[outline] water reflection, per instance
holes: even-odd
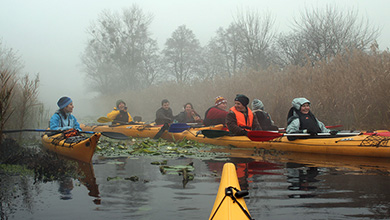
[[[73,188],[73,182],[72,178],[68,177],[63,177],[65,178],[61,178],[58,182],[59,182],[59,190],[58,190],[61,196],[59,197],[63,200],[67,200],[72,199],[72,194],[71,192]]]
[[[316,179],[316,178],[319,173],[318,168],[316,167],[306,167],[302,164],[294,163],[289,162],[291,163],[286,163],[286,170],[287,182],[291,184],[288,188],[289,190],[294,191],[313,191],[318,188],[312,184],[320,181]],[[307,193],[303,194],[297,193],[299,194],[291,194],[287,196],[290,198],[305,198],[313,197],[317,196],[313,193]]]
[[[218,189],[223,163],[232,161],[236,166],[241,188],[250,192],[246,202],[253,219],[383,219],[390,216],[390,193],[388,189],[390,185],[390,163],[381,159],[337,157],[338,156],[326,157],[305,154],[295,155],[286,154],[256,155],[253,150],[221,149],[230,153],[230,157],[201,160],[201,158],[157,158],[150,157],[94,158],[93,164],[78,163],[79,172],[84,174],[78,179],[64,178],[56,182],[38,183],[34,184],[30,181],[25,181],[22,193],[26,193],[24,201],[30,207],[17,205],[22,199],[2,195],[2,210],[8,205],[12,206],[14,216],[7,212],[8,219],[62,219],[66,218],[105,219],[109,218],[128,219],[208,219]],[[150,163],[167,159],[170,166],[186,165],[192,163],[194,167],[194,179],[183,184],[183,176],[178,174],[162,174],[159,166]],[[10,184],[21,186],[23,185],[1,177],[0,186],[12,191]]]
[[[93,201],[96,205],[100,204],[100,195],[98,186],[96,182],[96,179],[94,171],[93,166],[91,163],[87,163],[78,161],[78,169],[81,176],[78,180],[87,188],[89,192],[88,193],[89,196],[94,197]]]

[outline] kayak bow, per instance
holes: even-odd
[[[232,163],[224,163],[223,169],[220,183],[218,191],[211,214],[209,220],[216,220],[221,219],[225,220],[252,219],[248,211],[247,212],[247,207],[243,197],[249,194],[247,191],[241,191],[238,180],[235,165]]]

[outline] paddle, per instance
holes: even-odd
[[[172,133],[180,133],[190,128],[191,126],[185,123],[174,123],[169,126],[169,130],[168,131]]]
[[[172,133],[180,133],[190,128],[191,127],[198,127],[203,126],[196,123],[173,123],[169,125],[168,123],[165,123],[160,130],[153,138],[153,139],[157,139],[161,137],[164,132],[165,131],[167,130]]]
[[[153,138],[154,139],[159,139],[165,131],[169,129],[169,124],[167,123],[165,123],[158,132]]]
[[[1,132],[3,133],[7,133],[26,132],[55,132],[59,133],[64,131],[59,130],[55,130],[37,129],[22,129],[20,130],[5,130]],[[119,139],[123,140],[128,139],[128,136],[124,135],[125,134],[114,132],[99,132],[104,136],[115,139]],[[88,131],[80,131],[80,133],[93,134],[98,132]]]
[[[248,131],[248,138],[253,141],[267,141],[280,137],[284,136],[291,137],[298,137],[296,138],[303,137],[317,138],[332,137],[340,137],[355,136],[360,134],[360,132],[342,133],[338,133],[334,135],[333,135],[329,133],[318,133],[318,134],[314,136],[310,134],[306,133],[304,133],[284,134],[270,131]]]
[[[342,127],[344,125],[335,125],[331,126],[324,126],[329,129],[334,128]],[[279,128],[278,131],[281,132],[285,132],[286,131],[285,128]]]
[[[97,122],[102,123],[106,123],[114,121],[113,120],[106,117],[101,117],[97,119]]]
[[[129,122],[125,122],[115,121],[107,117],[101,117],[96,120],[100,123],[106,123],[111,122],[115,123],[119,125],[142,125],[146,123],[141,122],[135,122],[133,121]],[[137,117],[141,117],[139,116],[134,116]]]
[[[198,134],[202,134],[205,136],[203,137],[212,138],[216,138],[228,135],[230,134],[230,132],[223,130],[212,130],[204,129],[206,130],[201,130],[197,132],[197,136]]]

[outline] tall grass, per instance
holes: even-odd
[[[318,119],[328,125],[342,124],[344,129],[390,129],[390,104],[389,100],[390,80],[390,55],[388,51],[379,53],[374,50],[369,53],[365,53],[358,50],[354,50],[335,57],[325,62],[319,62],[313,67],[311,63],[303,67],[295,66],[288,66],[283,69],[272,67],[262,71],[250,71],[238,74],[230,78],[217,78],[212,81],[200,82],[195,82],[189,85],[179,85],[173,82],[151,87],[141,91],[129,91],[121,93],[114,97],[100,97],[96,98],[110,101],[98,101],[101,107],[109,105],[109,110],[117,99],[121,98],[127,101],[131,115],[142,115],[145,121],[154,121],[155,111],[160,107],[162,99],[166,98],[170,100],[174,114],[178,114],[183,109],[183,105],[187,102],[192,102],[197,112],[203,117],[206,110],[214,104],[215,97],[220,95],[228,99],[228,107],[234,106],[234,96],[239,93],[247,95],[251,100],[257,98],[263,101],[266,111],[270,113],[276,124],[280,127],[286,126],[287,114],[294,97],[305,97],[311,101],[311,109]]]
[[[30,80],[28,75],[26,75],[20,79],[17,76],[17,72],[6,69],[0,69],[0,82],[1,86],[0,95],[0,144],[2,140],[2,131],[5,129],[22,129],[27,127],[32,128],[39,126],[41,117],[39,117],[43,110],[42,104],[37,101],[39,83],[39,79],[38,75],[35,79]]]

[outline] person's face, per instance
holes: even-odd
[[[192,112],[192,108],[191,105],[187,104],[185,107],[185,111],[188,112]]]
[[[305,103],[301,106],[300,111],[300,112],[304,114],[308,114],[310,110],[310,106],[309,103]]]
[[[118,106],[119,110],[125,110],[126,105],[124,104],[126,103],[121,102]]]
[[[64,108],[65,113],[72,113],[74,106],[73,107],[73,102],[71,103]]]
[[[225,102],[220,104],[217,106],[217,107],[221,109],[226,110],[227,107],[227,103]]]
[[[165,102],[167,103],[163,103],[162,108],[166,110],[170,109],[169,108],[169,104],[170,106],[169,102]]]
[[[235,101],[235,107],[237,111],[242,111],[246,110],[245,106],[243,106],[241,102],[237,101]]]

